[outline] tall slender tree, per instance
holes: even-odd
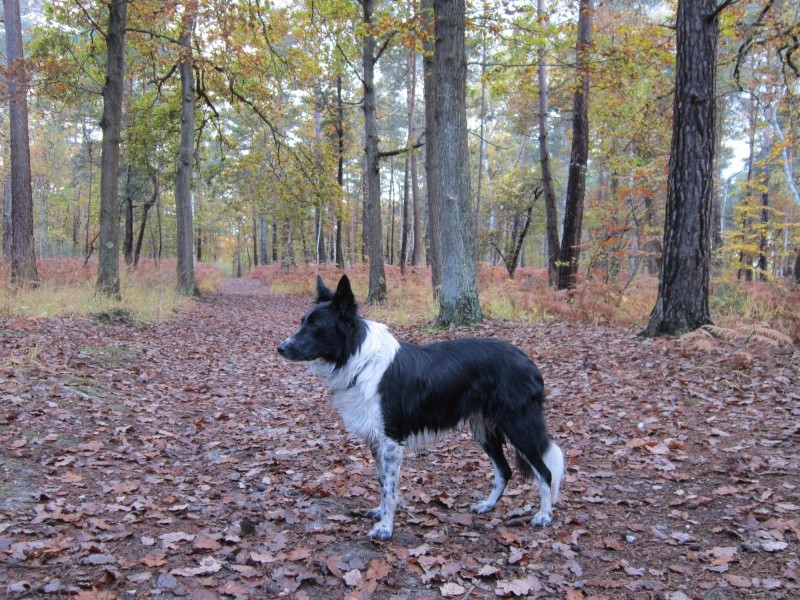
[[[33,227],[33,205],[31,175],[26,76],[23,53],[22,33],[19,0],[3,0],[5,19],[7,59],[8,66],[7,77],[10,111],[11,171],[10,175],[11,183],[10,195],[11,201],[11,281],[16,284],[35,283],[39,281],[36,263]],[[4,236],[8,235],[8,231],[4,229]]]
[[[438,141],[438,133],[436,129],[435,102],[437,95],[436,87],[437,83],[434,77],[434,52],[435,28],[433,0],[420,0],[421,15],[426,28],[423,44],[424,51],[423,60],[425,113],[425,154],[426,188],[428,211],[426,222],[427,256],[431,271],[431,280],[434,297],[438,298],[441,290],[442,280],[442,235],[440,219],[440,201],[439,190],[436,184],[438,165],[436,159],[436,145]]]
[[[550,285],[556,286],[558,273],[557,264],[560,253],[560,245],[558,231],[558,222],[557,205],[550,160],[548,115],[549,111],[549,95],[546,59],[546,49],[541,43],[537,49],[538,107],[539,146],[542,187],[546,212],[546,231],[548,266],[548,278]],[[547,16],[544,5],[544,0],[537,0],[537,18],[539,27],[543,29],[547,24]]]
[[[362,104],[365,128],[365,156],[364,160],[365,196],[364,232],[366,250],[369,258],[370,274],[369,281],[368,302],[380,302],[386,299],[387,292],[382,241],[382,230],[380,200],[379,141],[377,123],[375,85],[375,66],[377,61],[375,37],[370,30],[373,24],[374,0],[359,0],[362,6],[364,23],[367,29],[363,37],[362,72],[364,94]]]
[[[430,129],[435,135],[434,158],[437,165],[433,179],[429,179],[429,189],[435,186],[439,195],[439,210],[441,222],[442,280],[438,321],[439,325],[475,325],[483,318],[478,295],[476,265],[476,248],[473,201],[470,181],[468,135],[466,116],[466,82],[467,66],[465,48],[465,33],[466,11],[465,0],[433,0],[435,43],[433,59],[433,78],[435,82],[434,107],[434,126]]]
[[[557,280],[557,289],[566,289],[575,286],[579,258],[586,186],[586,173],[588,162],[589,130],[588,115],[589,90],[590,80],[588,68],[588,57],[592,40],[593,0],[579,0],[579,11],[576,60],[576,69],[579,79],[579,84],[575,89],[573,103],[573,135],[567,186],[566,201]]]
[[[185,9],[180,37],[178,41],[181,58],[179,66],[181,82],[181,121],[180,146],[175,186],[177,237],[177,291],[185,295],[199,295],[199,290],[196,283],[194,267],[193,214],[191,197],[194,156],[195,116],[195,90],[192,42],[197,7],[196,2],[189,2]]]
[[[662,266],[657,300],[644,333],[649,335],[686,333],[711,322],[709,308],[709,276],[711,252],[711,203],[713,186],[716,62],[719,11],[715,0],[678,0],[677,29],[676,78],[673,117],[673,128],[669,166]]]
[[[100,124],[103,133],[101,163],[101,192],[100,225],[98,255],[98,273],[96,288],[97,292],[110,296],[120,296],[119,257],[119,224],[120,208],[118,200],[118,192],[124,82],[124,57],[128,2],[113,0],[107,4],[109,15],[108,27],[104,35],[107,49],[107,59],[106,76],[102,93],[103,99],[103,113]]]

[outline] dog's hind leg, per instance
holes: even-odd
[[[481,444],[491,461],[495,476],[493,489],[487,499],[472,506],[472,512],[482,514],[492,511],[503,494],[506,485],[512,476],[512,472],[502,450],[504,440],[503,433],[485,428],[481,431],[473,426],[473,435]]]
[[[521,418],[502,421],[504,432],[522,459],[528,463],[534,472],[539,484],[540,496],[540,508],[530,522],[535,526],[546,526],[552,522],[552,505],[557,498],[564,467],[563,455],[560,449],[547,435],[543,418],[540,412],[535,409]]]
[[[378,510],[380,521],[373,526],[368,536],[380,540],[386,540],[392,537],[394,522],[394,518],[399,496],[400,471],[403,459],[403,449],[401,445],[389,439],[384,439],[378,442],[376,452],[378,456],[376,460],[379,468],[379,479],[381,486],[381,504]]]

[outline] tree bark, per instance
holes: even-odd
[[[557,287],[559,290],[575,287],[580,251],[583,211],[586,188],[586,173],[588,161],[589,130],[588,115],[589,88],[588,57],[592,40],[593,0],[580,0],[579,9],[576,69],[580,79],[580,84],[575,90],[573,102],[573,136],[567,187],[565,212],[558,269]]]
[[[124,82],[123,78],[124,70],[125,31],[127,19],[127,2],[112,2],[108,4],[109,14],[109,23],[106,35],[107,55],[107,69],[103,93],[104,105],[101,123],[102,133],[100,230],[98,252],[98,275],[95,289],[100,293],[114,297],[120,297],[119,260],[119,208],[118,195],[121,129]]]
[[[133,262],[133,231],[134,227],[133,222],[134,215],[133,206],[133,195],[131,177],[132,179],[132,167],[129,163],[126,167],[126,177],[124,201],[125,212],[124,225],[123,255],[126,265],[130,266]]]
[[[12,283],[22,285],[39,281],[36,263],[33,221],[33,198],[31,176],[27,96],[27,79],[24,61],[19,0],[3,0],[5,18],[7,63],[8,67],[7,78],[9,105],[11,160],[10,170],[11,186],[11,261],[10,278]]]
[[[199,297],[200,293],[196,283],[194,267],[193,219],[191,195],[195,125],[195,99],[192,42],[196,6],[186,6],[179,43],[181,54],[179,67],[181,80],[181,123],[180,146],[175,187],[177,236],[177,289],[180,294]]]
[[[365,128],[365,213],[364,224],[366,249],[369,259],[369,289],[367,303],[383,302],[386,298],[387,292],[382,241],[382,230],[380,200],[379,141],[377,125],[374,73],[376,60],[375,51],[375,39],[370,31],[374,7],[374,0],[362,0],[363,12],[363,20],[367,30],[363,38],[363,86],[364,90],[363,105]]]
[[[757,262],[758,278],[761,282],[767,280],[768,263],[767,256],[768,242],[767,227],[769,219],[769,188],[771,176],[771,165],[768,159],[764,167],[764,176],[763,187],[761,197],[761,210],[759,250],[759,257]],[[771,140],[768,140],[766,147],[771,148]]]
[[[664,240],[664,253],[657,300],[644,333],[651,336],[662,334],[681,334],[711,323],[709,308],[709,275],[711,251],[711,198],[713,185],[716,63],[716,50],[718,31],[715,0],[678,0],[676,82],[673,115],[673,130],[668,177]]]
[[[427,257],[431,270],[431,281],[434,298],[439,298],[442,282],[442,235],[440,219],[440,196],[437,182],[439,177],[437,173],[439,166],[436,159],[436,147],[438,143],[438,134],[435,116],[435,105],[437,94],[437,83],[433,75],[435,43],[436,36],[433,0],[420,0],[420,10],[427,31],[423,39],[423,59],[425,114],[425,158],[427,209],[426,229],[427,245]]]
[[[157,172],[151,173],[151,179],[153,186],[153,192],[150,199],[143,204],[141,222],[134,250],[133,261],[134,268],[138,267],[139,260],[146,228],[148,214],[153,205],[156,204],[160,197],[160,179]]]
[[[340,195],[344,197],[344,154],[345,150],[344,135],[344,107],[342,95],[342,78],[340,75],[337,79],[337,125],[336,129],[337,137],[337,182],[339,186]],[[337,216],[336,225],[336,253],[335,260],[338,267],[343,270],[345,266],[342,229],[343,231],[343,222],[340,216]],[[338,213],[341,214],[341,208]]]
[[[3,256],[10,259],[12,255],[12,204],[11,177],[9,173],[5,179],[3,189]]]
[[[465,49],[465,0],[433,0],[435,40],[433,62],[433,76],[435,81],[434,112],[436,138],[434,159],[438,165],[433,183],[439,194],[439,214],[441,221],[442,260],[442,284],[438,325],[472,326],[480,322],[483,318],[478,295],[476,265],[476,241],[474,235],[474,212],[470,181],[468,135],[466,116],[466,81],[467,67]]]
[[[538,97],[539,113],[538,117],[539,129],[539,140],[540,164],[546,214],[546,228],[548,271],[548,281],[551,286],[555,286],[557,282],[558,269],[557,264],[560,253],[560,244],[558,232],[558,221],[557,206],[550,160],[548,114],[549,116],[549,96],[545,48],[542,43],[537,50],[537,70],[539,90]],[[537,0],[537,16],[540,27],[544,28],[547,21],[544,4],[544,0]]]
[[[267,228],[266,215],[263,211],[259,213],[260,237],[260,252],[261,264],[268,265],[269,259],[267,244]]]

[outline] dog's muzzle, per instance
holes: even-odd
[[[287,348],[292,338],[288,338],[278,345],[277,349],[278,353],[282,356],[285,356]]]

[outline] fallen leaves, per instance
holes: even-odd
[[[378,503],[378,487],[368,450],[344,431],[321,387],[301,366],[286,362],[271,352],[272,343],[288,335],[309,299],[268,295],[265,289],[243,279],[164,324],[144,328],[63,320],[27,324],[20,335],[1,337],[0,380],[0,443],[8,450],[0,492],[0,588],[9,596],[112,598],[157,594],[195,599],[218,597],[368,598],[401,596],[470,598],[658,596],[673,600],[709,595],[792,597],[800,590],[797,435],[800,377],[787,355],[767,361],[752,349],[749,369],[733,373],[669,339],[639,340],[631,330],[550,322],[535,325],[489,321],[474,334],[502,337],[518,344],[540,365],[551,393],[546,415],[553,434],[564,449],[568,468],[553,527],[534,529],[527,524],[537,504],[537,488],[515,476],[493,514],[474,516],[468,508],[492,489],[492,467],[465,430],[432,447],[407,453],[395,539],[378,545],[364,538],[370,522],[358,514]],[[467,332],[422,332],[404,327],[397,337],[431,342]],[[35,350],[36,364],[26,359]]]

